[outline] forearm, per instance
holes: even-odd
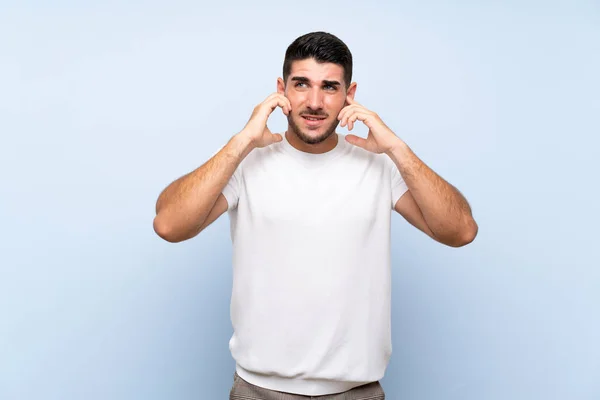
[[[471,209],[467,201],[457,189],[442,178],[418,158],[406,144],[399,139],[397,145],[387,153],[397,166],[415,201],[419,207],[428,226],[435,236],[444,242],[459,245],[467,243],[473,240],[477,232],[477,225],[473,219]]]
[[[239,134],[232,137],[229,141],[219,152],[200,167],[171,183],[160,195],[156,204],[156,216],[154,220],[154,229],[162,237],[170,241],[179,241],[191,237],[201,226],[209,214],[218,197],[241,162],[252,149],[249,140]]]

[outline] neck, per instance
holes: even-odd
[[[287,139],[291,146],[301,151],[314,154],[318,154],[325,153],[334,149],[338,142],[338,136],[336,132],[333,132],[328,138],[321,142],[316,144],[309,144],[301,140],[297,135],[293,133],[288,126],[288,130],[284,133]]]

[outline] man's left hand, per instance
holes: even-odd
[[[346,140],[352,144],[374,153],[386,153],[392,150],[393,147],[398,145],[402,141],[385,124],[378,115],[362,106],[349,96],[347,96],[348,105],[342,109],[338,117],[341,122],[340,126],[348,126],[349,131],[353,130],[355,120],[361,120],[369,129],[368,135],[366,139],[350,134],[346,135]]]

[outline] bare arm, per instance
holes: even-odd
[[[162,238],[170,242],[180,242],[194,237],[223,213],[227,208],[227,201],[221,193],[242,161],[254,148],[263,147],[282,140],[281,134],[272,134],[266,125],[268,118],[275,108],[281,107],[285,115],[289,114],[291,107],[288,99],[281,94],[274,93],[255,107],[249,121],[241,132],[231,138],[227,144],[214,156],[201,166],[195,170],[174,181],[160,194],[156,204],[156,214],[153,224],[155,232]]]
[[[409,189],[397,202],[394,208],[413,225],[438,241],[449,246],[457,247],[465,245],[473,241],[478,231],[478,227],[473,217],[468,202],[456,188],[447,182],[421,161],[412,151],[381,119],[379,115],[367,109],[354,100],[354,92],[347,96],[348,106],[344,107],[338,116],[341,126],[348,125],[349,130],[353,129],[355,121],[362,121],[369,129],[367,138],[363,138],[349,134],[345,136],[347,141],[368,151],[380,154],[384,153],[391,158]]]
[[[472,215],[471,209],[467,201],[457,189],[443,179],[418,158],[404,142],[399,141],[397,146],[387,152],[398,168],[409,189],[407,193],[398,200],[395,209],[411,223],[436,240],[449,246],[458,247],[465,245],[473,241],[477,234],[478,227]]]
[[[232,137],[228,143],[214,156],[200,167],[176,180],[163,190],[156,203],[156,214],[153,225],[155,232],[164,239],[170,242],[178,242],[189,239],[195,236],[205,227],[203,225],[222,191],[241,162],[252,149],[249,138],[239,134]]]

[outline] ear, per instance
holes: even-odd
[[[285,95],[285,84],[282,78],[278,78],[277,81],[277,91],[280,95],[281,94]]]
[[[357,88],[357,84],[356,82],[352,82],[347,91],[347,96],[348,96],[352,99],[354,99]],[[346,105],[348,105],[348,104],[346,100]]]

